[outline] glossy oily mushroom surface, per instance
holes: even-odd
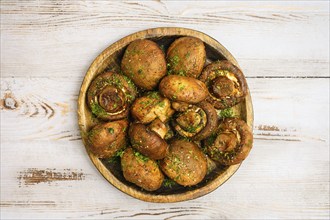
[[[148,191],[154,191],[160,188],[164,180],[164,176],[160,170],[157,164],[154,160],[150,159],[135,151],[131,148],[127,148],[123,153],[121,160],[121,166],[124,176],[127,181],[131,182]]]
[[[113,156],[119,150],[126,147],[126,132],[128,125],[128,120],[119,120],[105,123],[98,124],[89,131],[87,135],[88,137],[88,144],[89,148],[94,154],[100,158],[108,158]]]
[[[174,75],[170,75],[165,77],[164,77],[160,83],[159,88],[160,93],[164,96],[173,101],[179,101],[189,103],[198,103],[202,101],[208,96],[208,92],[206,87],[204,83],[201,81],[191,77],[182,76]]]
[[[175,40],[170,46],[167,51],[167,59],[169,71],[171,74],[180,75],[197,78],[201,74],[206,58],[206,53],[204,43],[200,39],[193,37],[182,37]]]
[[[212,63],[205,67],[199,79],[205,83],[208,88],[209,96],[205,99],[209,102],[214,105],[215,108],[220,109],[225,109],[233,106],[243,101],[247,93],[247,84],[244,76],[240,69],[228,61],[217,61]]]
[[[185,186],[190,186],[195,185],[202,181],[205,176],[207,172],[207,162],[206,157],[199,147],[195,143],[184,140],[175,140],[170,143],[170,147],[169,152],[163,160],[161,161],[160,166],[163,172],[172,179],[179,184]]]
[[[129,44],[125,52],[121,62],[121,68],[123,72],[127,77],[131,78],[136,85],[144,89],[149,90],[155,89],[160,80],[166,73],[166,62],[164,53],[156,43],[150,40],[142,39],[144,40],[136,40]]]
[[[132,147],[150,158],[155,160],[164,158],[168,150],[168,145],[165,140],[160,137],[157,133],[151,130],[146,126],[142,124],[138,123],[134,123],[130,125],[129,132],[130,141],[132,145]]]

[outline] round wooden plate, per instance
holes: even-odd
[[[78,120],[83,142],[90,158],[96,167],[105,178],[114,186],[125,193],[141,200],[152,202],[175,202],[193,199],[204,195],[216,189],[233,175],[238,169],[240,165],[225,166],[217,167],[209,174],[205,178],[202,182],[192,187],[185,187],[177,185],[171,188],[163,186],[159,190],[152,192],[148,192],[125,180],[120,169],[120,163],[117,161],[109,162],[108,160],[96,158],[89,150],[86,143],[86,134],[98,121],[92,115],[86,103],[86,92],[92,80],[99,74],[109,70],[119,72],[120,70],[120,62],[124,52],[129,43],[138,39],[150,39],[156,42],[166,50],[175,39],[182,36],[191,36],[199,38],[204,41],[207,54],[207,62],[211,62],[217,60],[228,60],[239,67],[238,63],[228,50],[223,47],[219,42],[207,35],[201,32],[185,28],[167,27],[149,29],[132,34],[123,38],[106,48],[93,62],[87,72],[81,87],[78,100]],[[251,98],[249,90],[245,101],[235,106],[234,109],[235,114],[246,121],[252,130],[253,124],[253,112]]]

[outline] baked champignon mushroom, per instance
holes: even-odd
[[[247,124],[243,120],[235,118],[226,118],[220,125],[216,132],[204,141],[204,145],[210,158],[224,165],[231,165],[241,163],[248,155],[252,147],[253,140],[253,136],[251,130]]]
[[[175,140],[170,143],[169,153],[166,156],[160,163],[161,170],[170,178],[179,184],[185,186],[191,186],[197,184],[203,180],[207,172],[207,162],[206,157],[200,149],[195,143],[184,140]]]
[[[146,126],[140,123],[134,123],[130,125],[129,131],[129,135],[132,146],[134,148],[143,154],[155,160],[164,158],[168,150],[168,145],[165,140],[164,140],[155,132],[151,130]]]
[[[144,96],[137,98],[133,104],[132,103],[131,112],[133,118],[140,122],[144,124],[147,124],[158,118],[163,122],[167,121],[172,115],[174,111],[175,110],[171,109],[171,105],[169,99],[163,97],[157,92],[150,92],[150,93]]]
[[[123,173],[124,178],[128,181],[135,184],[140,187],[148,191],[154,191],[160,188],[164,179],[164,176],[155,161],[146,157],[138,152],[129,147],[129,148],[125,149],[121,158],[121,166]]]
[[[192,140],[200,140],[204,139],[209,136],[214,132],[218,125],[218,118],[217,113],[213,106],[209,102],[203,101],[195,105],[191,105],[186,109],[182,107],[176,103],[171,104],[175,110],[183,110],[174,115],[173,124],[174,129],[183,137],[192,138]]]
[[[97,157],[102,158],[108,158],[114,156],[117,151],[125,147],[126,147],[126,130],[128,126],[128,120],[119,120],[117,121],[113,121],[105,123],[98,124],[89,131],[87,135],[87,141],[89,148]]]
[[[159,119],[157,117],[154,121],[153,120],[149,126],[148,126],[150,130],[155,132],[156,133],[163,139],[164,139],[166,135],[169,131],[169,127],[163,122]]]
[[[191,77],[182,76],[174,75],[171,75],[164,77],[160,83],[159,88],[160,93],[164,96],[173,101],[176,101],[190,103],[198,103],[205,99],[208,95],[208,91],[206,85],[201,81]]]
[[[161,78],[165,76],[166,72],[166,63],[165,56],[163,52],[157,44],[153,41],[144,39],[145,40],[136,40],[129,44],[123,56],[121,64],[121,68],[124,74],[133,80],[136,85],[144,89],[149,90],[156,88]]]
[[[209,96],[205,99],[209,102],[214,105],[215,109],[223,109],[231,107],[237,104],[242,101],[245,97],[247,92],[247,84],[243,74],[238,67],[235,66],[228,61],[217,61],[212,63],[205,67],[199,79],[205,83],[209,91]]]
[[[135,98],[137,94],[136,88],[133,82],[126,76],[111,72],[106,72],[96,77],[92,82],[88,90],[87,95],[87,101],[90,108],[93,114],[97,117],[103,120],[116,120],[124,118],[128,115],[129,111],[129,105]]]
[[[172,74],[187,76],[197,78],[201,73],[205,63],[206,57],[206,53],[204,43],[200,39],[193,37],[182,37],[177,39],[172,43],[167,51],[167,61],[168,65],[169,73]]]

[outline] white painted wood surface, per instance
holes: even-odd
[[[1,0],[1,7],[1,219],[71,218],[76,219],[217,219],[330,219],[329,184],[329,1],[256,2],[140,1],[23,1]],[[253,99],[255,118],[254,134],[255,141],[253,150],[236,174],[228,181],[212,193],[194,200],[170,204],[158,204],[143,202],[130,197],[113,187],[100,175],[87,156],[78,131],[76,105],[79,88],[90,63],[106,47],[124,36],[140,30],[161,26],[187,27],[199,30],[218,40],[237,58],[247,78]]]

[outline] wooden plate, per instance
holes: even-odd
[[[124,52],[128,44],[137,39],[150,39],[163,46],[166,50],[171,43],[177,38],[183,36],[191,36],[199,38],[204,41],[206,49],[208,62],[219,60],[228,60],[239,67],[238,63],[228,50],[223,47],[219,42],[207,35],[201,32],[189,29],[169,27],[162,27],[141,31],[130,35],[123,38],[106,48],[93,62],[87,72],[82,84],[78,100],[78,121],[84,145],[86,146],[86,134],[98,121],[93,117],[86,103],[86,92],[92,80],[99,74],[109,70],[119,72],[120,68],[120,62]],[[192,187],[183,187],[178,185],[171,188],[166,187],[162,187],[158,190],[153,192],[148,192],[126,181],[123,176],[120,169],[120,164],[118,161],[110,162],[104,159],[100,159],[94,156],[86,147],[89,157],[100,172],[109,182],[117,188],[125,193],[141,200],[152,202],[175,202],[193,199],[204,195],[214,190],[231,177],[238,169],[241,164],[230,166],[224,166],[218,167],[208,174],[202,182]],[[241,119],[245,120],[252,130],[253,124],[253,112],[251,99],[249,90],[245,101],[234,107],[234,111]]]

